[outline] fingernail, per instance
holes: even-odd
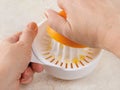
[[[36,23],[33,22],[29,24],[28,23],[27,27],[35,31],[37,31],[38,28],[37,27]]]
[[[20,80],[23,81],[21,82],[28,80],[24,78]]]
[[[33,78],[31,77],[26,80],[21,80],[21,83],[24,84],[28,84],[32,82]]]
[[[44,70],[43,66],[39,66],[38,69],[37,73],[38,71],[38,73],[43,71]]]

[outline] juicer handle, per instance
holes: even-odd
[[[36,54],[35,52],[37,51],[34,49],[35,46],[33,41],[32,49],[32,53],[31,62],[38,63],[38,64],[42,64],[41,60],[39,58]],[[43,23],[47,21],[46,19],[42,21],[41,22],[41,23],[36,24],[39,26],[43,24]]]
[[[41,63],[38,57],[37,57],[32,47],[32,51],[31,62],[35,63],[42,64],[42,61]]]
[[[40,63],[41,65],[41,63],[36,57],[33,53],[32,51],[31,62],[38,63]]]

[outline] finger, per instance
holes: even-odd
[[[65,10],[64,5],[65,1],[61,0],[57,0],[57,3],[60,8],[64,10]]]
[[[19,38],[22,33],[23,32],[18,32],[13,35],[5,39],[7,41],[11,43],[15,43],[20,40],[19,39]]]
[[[36,23],[32,22],[28,24],[26,29],[23,31],[21,36],[19,40],[19,42],[23,42],[25,44],[32,45],[32,43],[37,33],[38,28]]]
[[[42,71],[43,71],[43,66],[40,64],[35,63],[31,63],[31,67],[34,72],[38,72],[38,73]]]
[[[32,82],[34,72],[33,71],[29,66],[22,75],[20,80],[21,84],[27,84],[31,82]]]
[[[69,35],[70,27],[69,23],[65,18],[61,16],[56,12],[52,10],[47,10],[47,12],[45,13],[48,19],[48,23],[51,27],[52,28],[59,33],[65,36],[68,36]]]

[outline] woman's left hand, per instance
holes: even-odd
[[[38,28],[36,24],[32,22],[33,23],[28,24],[26,29],[21,32],[17,33],[14,35],[1,41],[0,42],[0,90],[18,90],[21,83],[22,84],[27,84],[31,82],[33,78],[33,74],[36,72],[41,72],[43,69],[42,65],[34,63],[30,63],[31,57],[31,52],[32,44],[34,39],[37,34]]]

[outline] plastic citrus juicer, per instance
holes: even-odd
[[[33,53],[32,62],[41,63],[42,63],[46,72],[51,75],[57,78],[67,80],[71,80],[81,78],[87,75],[91,72],[93,71],[97,64],[101,56],[100,49],[93,48],[87,47],[84,46],[79,44],[72,41],[60,34],[55,31],[50,27],[48,26],[46,21],[45,21],[41,23],[39,27],[38,33],[35,40],[33,44]],[[64,11],[61,11],[60,14],[62,16],[65,18],[66,18],[66,15]]]

